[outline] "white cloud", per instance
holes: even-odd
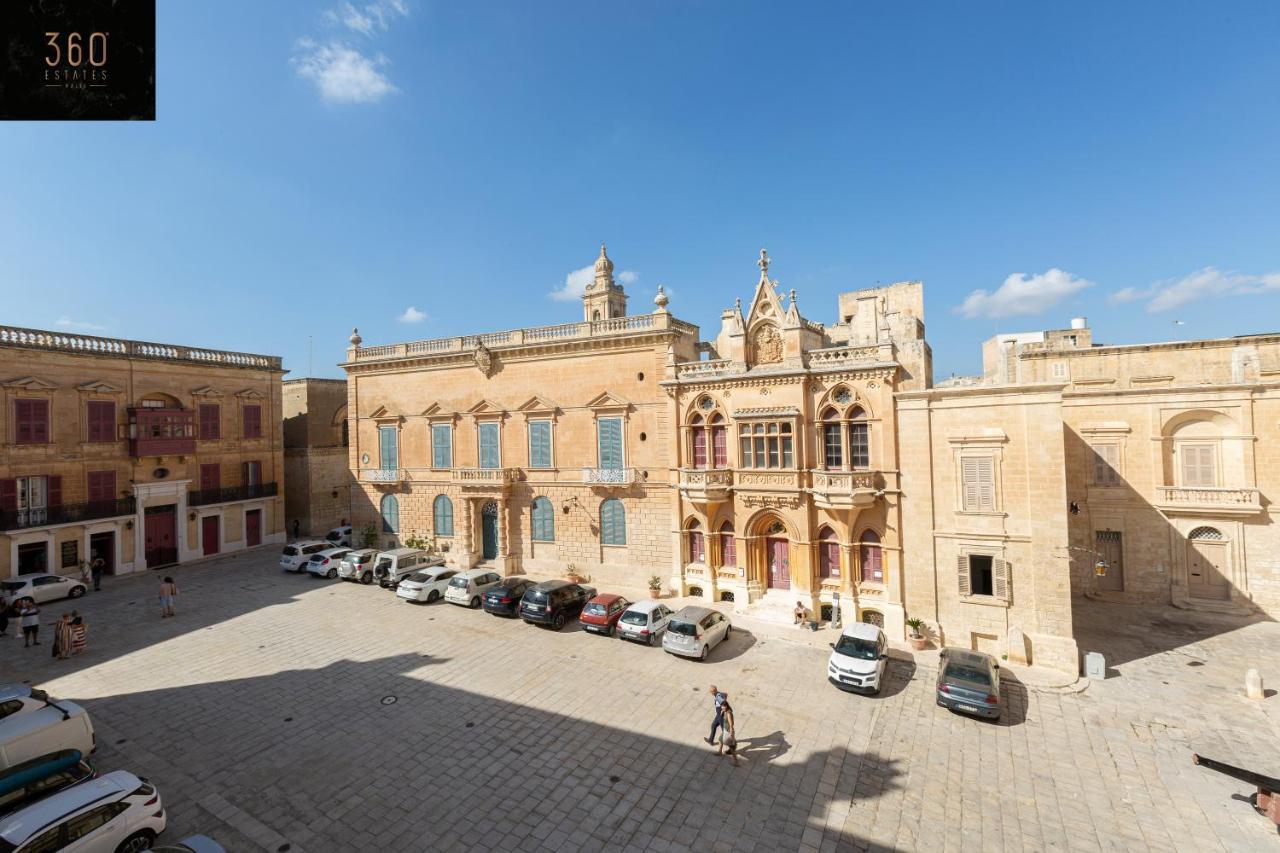
[[[1051,268],[1043,273],[1029,276],[1023,273],[1015,273],[1008,276],[999,288],[992,292],[982,289],[972,291],[962,303],[953,310],[969,318],[981,317],[996,318],[1012,316],[1038,314],[1066,298],[1093,285],[1089,281],[1057,268]]]
[[[408,5],[400,0],[379,0],[358,8],[350,2],[345,2],[335,9],[327,10],[323,16],[329,23],[342,25],[353,31],[372,38],[376,31],[388,31],[390,24],[396,17],[408,17]]]
[[[402,314],[397,317],[397,321],[401,323],[419,323],[425,321],[429,315],[413,306],[408,306]]]
[[[1127,303],[1147,300],[1146,310],[1149,314],[1172,310],[1202,298],[1280,291],[1280,273],[1251,275],[1234,272],[1224,272],[1214,267],[1205,267],[1181,278],[1159,281],[1145,288],[1126,287],[1110,295],[1109,300],[1114,303]]]
[[[318,44],[310,39],[300,39],[293,62],[298,75],[315,83],[323,99],[333,103],[372,103],[397,90],[382,70],[390,63],[380,54],[373,58],[338,42]]]
[[[56,321],[55,325],[61,328],[72,329],[76,329],[86,331],[102,331],[106,330],[106,326],[88,322],[74,320],[67,315],[63,315]]]
[[[551,299],[559,301],[571,301],[582,298],[586,289],[594,280],[594,264],[573,271],[567,274],[563,285],[549,294]],[[636,271],[624,270],[615,274],[615,280],[621,284],[628,285],[636,283],[640,277]]]

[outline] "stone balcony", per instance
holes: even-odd
[[[379,468],[360,469],[359,476],[360,482],[382,484],[397,484],[408,479],[405,469],[397,468],[383,469]]]
[[[582,483],[597,486],[628,486],[636,481],[636,470],[632,468],[599,468],[583,467],[582,472]]]
[[[1252,488],[1158,486],[1155,503],[1157,508],[1167,513],[1224,515],[1250,515],[1262,512],[1259,490]]]
[[[521,468],[510,467],[506,468],[456,468],[452,470],[452,482],[467,492],[488,492],[499,494],[507,492],[513,483],[520,482],[523,478],[523,472]]]
[[[843,510],[867,507],[875,502],[880,488],[880,479],[877,472],[869,471],[839,471],[815,470],[811,472],[812,486],[810,490],[816,506],[823,509]]]
[[[726,501],[730,498],[734,483],[734,472],[729,469],[681,469],[679,473],[679,486],[682,496],[694,504],[703,505],[713,505]]]

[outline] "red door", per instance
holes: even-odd
[[[203,516],[201,535],[204,556],[212,555],[219,553],[220,533],[220,524],[219,517],[215,515]]]
[[[246,541],[247,547],[253,547],[261,544],[261,510],[254,510],[246,511],[245,523],[246,527]]]
[[[768,583],[769,588],[789,589],[790,585],[789,576],[789,541],[785,539],[767,538],[766,543],[769,576]]]
[[[153,568],[177,562],[176,529],[176,512],[173,506],[147,508],[145,515],[145,559],[148,567]]]

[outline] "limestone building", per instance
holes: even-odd
[[[305,378],[283,381],[283,425],[285,488],[285,527],[290,536],[321,537],[350,518],[351,494],[351,473],[348,466],[347,384],[345,380]]]
[[[0,577],[44,571],[76,573],[81,562],[99,554],[114,574],[157,567],[283,540],[282,500],[278,486],[283,473],[281,422],[281,360],[276,357],[0,326],[0,547]]]

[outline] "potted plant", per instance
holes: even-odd
[[[566,567],[566,577],[570,582],[579,583],[586,581],[587,577],[578,571],[575,564],[570,563]]]
[[[914,617],[906,620],[906,624],[910,629],[908,640],[912,648],[917,651],[925,649],[927,639],[922,632],[924,624],[924,620]]]
[[[660,598],[662,587],[662,581],[661,577],[657,575],[654,575],[649,578],[648,586],[652,598]]]

